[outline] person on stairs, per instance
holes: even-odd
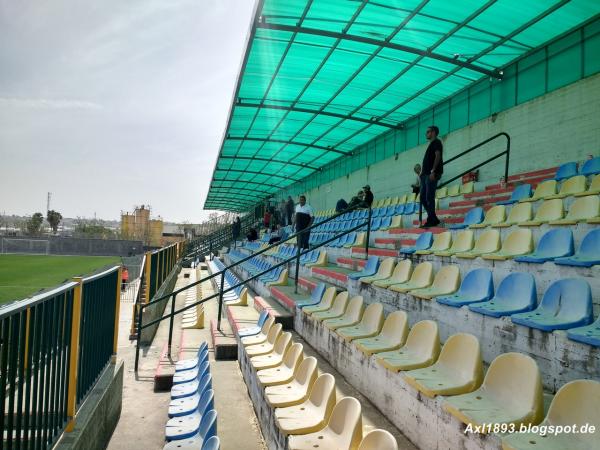
[[[427,148],[423,159],[421,173],[420,200],[428,216],[426,222],[420,227],[427,228],[437,226],[440,222],[435,213],[435,196],[437,184],[443,173],[443,145],[441,141],[438,137],[439,133],[439,128],[434,125],[427,128],[426,135],[427,140],[430,142]]]
[[[306,197],[302,194],[299,198],[299,203],[296,207],[295,212],[296,212],[295,219],[296,233],[300,232],[311,226],[313,222],[314,214],[312,207],[306,203]],[[310,230],[302,232],[299,237],[298,244],[301,249],[309,249]]]

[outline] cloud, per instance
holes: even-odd
[[[102,105],[92,102],[79,100],[63,99],[32,98],[4,97],[0,97],[0,108],[10,107],[23,108],[46,109],[64,109],[95,110],[102,109]]]

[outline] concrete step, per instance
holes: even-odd
[[[336,260],[337,265],[344,268],[351,269],[356,271],[362,269],[366,264],[366,259],[360,259],[349,257],[341,257]]]
[[[414,239],[389,238],[388,238],[375,238],[375,247],[377,248],[394,249],[398,249],[404,246],[414,245],[416,240]]]
[[[444,224],[451,224],[462,223],[464,220],[464,213],[463,215],[457,216],[441,216],[439,217]],[[413,225],[417,226],[421,225],[420,224],[417,218],[416,220],[413,220]],[[430,228],[429,231],[432,231],[432,228]],[[443,229],[444,231],[448,231],[444,228]]]
[[[511,197],[508,195],[504,195],[500,196],[494,196],[469,200],[463,200],[450,203],[450,208],[461,207],[466,207],[467,211],[477,206],[481,206],[486,210],[494,206],[495,203],[501,201],[507,200]]]
[[[434,227],[427,229],[418,228],[417,226],[412,228],[397,228],[388,230],[388,233],[392,235],[396,235],[400,234],[405,235],[419,235],[426,232],[431,232],[435,234],[447,231],[444,227]]]
[[[505,187],[512,189],[516,186],[520,184],[529,183],[533,185],[536,185],[545,180],[550,179],[554,176],[556,171],[552,170],[553,171],[532,176],[527,176],[513,180],[509,180]],[[486,185],[485,190],[491,190],[500,189],[503,187],[498,183]]]
[[[397,250],[385,249],[378,248],[374,247],[369,247],[369,256],[392,257],[398,257],[398,253]],[[352,249],[352,256],[356,255],[366,257],[366,252],[365,248],[360,247],[356,247]]]
[[[217,327],[217,319],[211,319],[210,326],[211,337],[214,350],[214,356],[216,360],[233,360],[237,359],[238,345],[235,335],[228,321],[223,319],[220,324],[220,331]]]
[[[289,329],[293,328],[293,313],[290,312],[284,304],[277,299],[273,298],[265,298],[258,296],[254,298],[254,307],[259,314],[261,312],[266,309],[270,315],[274,317],[277,323],[281,323],[284,329]]]
[[[323,267],[313,268],[313,275],[318,278],[340,287],[346,288],[346,284],[348,280],[347,274],[355,271],[352,269],[348,269],[341,267],[337,267],[333,266],[324,268]]]

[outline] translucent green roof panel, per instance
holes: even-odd
[[[320,170],[326,165],[353,152],[356,148],[392,129],[400,129],[407,120],[484,78],[501,78],[505,67],[523,55],[600,14],[600,0],[454,0],[258,0],[227,126],[204,208],[209,209],[246,210],[258,201]]]

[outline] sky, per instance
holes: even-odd
[[[83,2],[72,0],[0,0],[0,214],[30,215],[37,211],[45,214],[47,191],[52,193],[50,208],[59,211],[65,217],[95,217],[112,220],[137,205],[151,205],[153,216],[160,216],[169,221],[198,223],[208,217],[208,212],[202,210],[227,118],[250,26],[253,4],[251,0],[106,0],[95,2]]]

